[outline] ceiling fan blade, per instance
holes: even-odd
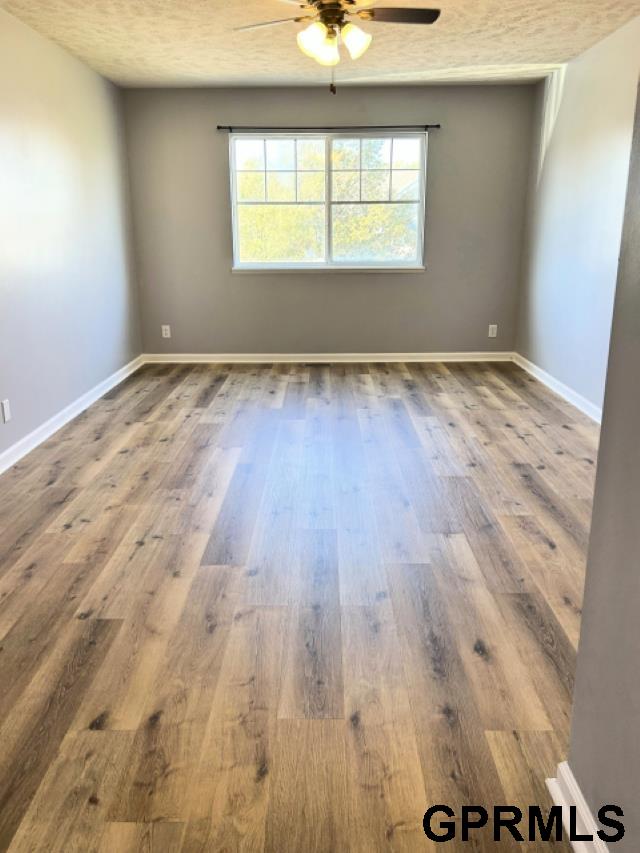
[[[233,28],[233,31],[245,31],[275,26],[287,23],[295,23],[310,19],[308,15],[303,17],[298,17],[282,19],[261,23]]]
[[[441,10],[437,9],[397,8],[382,8],[376,7],[367,11],[367,16],[371,15],[370,20],[374,22],[380,22],[406,24],[432,24],[440,18]]]

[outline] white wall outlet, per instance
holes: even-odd
[[[11,419],[11,414],[10,401],[7,399],[1,401],[0,405],[3,423],[8,423]]]
[[[170,325],[163,325],[161,326],[162,336],[164,338],[171,338],[171,329]]]
[[[490,324],[488,330],[488,337],[491,338],[497,338],[498,331],[498,327],[497,324]]]

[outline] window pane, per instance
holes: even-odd
[[[393,143],[393,169],[420,169],[421,143],[419,138],[394,138]]]
[[[389,138],[383,139],[362,139],[362,169],[390,169],[391,141]]]
[[[337,262],[365,263],[398,262],[418,262],[418,243],[419,213],[418,204],[364,204],[362,205],[336,205],[332,207],[333,230],[333,260]]]
[[[394,171],[392,174],[392,200],[410,200],[415,201],[419,200],[420,194],[419,179],[420,181],[420,171]]]
[[[266,146],[267,169],[276,170],[295,170],[295,140],[291,139],[267,139]]]
[[[325,199],[325,172],[299,172],[297,176],[298,180],[298,201],[303,202],[323,202]]]
[[[237,175],[237,199],[242,202],[255,201],[264,201],[265,197],[265,176],[263,172],[239,172]]]
[[[295,202],[295,172],[267,172],[267,201],[291,201]]]
[[[360,139],[337,139],[332,141],[332,168],[339,170],[360,169]]]
[[[347,172],[335,172],[332,176],[333,181],[332,186],[332,196],[334,201],[359,201],[360,197],[360,172],[353,171]]]
[[[362,201],[388,201],[390,189],[390,171],[364,171],[362,174]]]
[[[325,209],[324,205],[265,205],[240,205],[237,210],[237,222],[240,263],[281,262],[289,263],[302,262],[324,262]]]
[[[399,131],[397,136],[370,136],[354,134],[350,137],[318,134],[285,137],[275,134],[233,138],[233,163],[235,167],[234,258],[236,263],[268,268],[298,264],[360,266],[412,266],[421,262],[425,145],[421,134],[410,135]],[[328,219],[326,205],[333,202]]]
[[[301,170],[325,170],[325,143],[323,139],[297,139],[297,168]]]
[[[235,141],[235,165],[237,170],[264,170],[264,139],[239,139]]]

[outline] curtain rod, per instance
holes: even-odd
[[[218,131],[235,132],[321,132],[364,131],[380,130],[391,131],[422,131],[424,132],[441,128],[441,124],[425,124],[421,125],[410,125],[346,126],[320,127],[266,127],[244,126],[231,126],[217,125]]]

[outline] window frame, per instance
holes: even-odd
[[[334,131],[330,132],[309,130],[301,131],[261,132],[230,132],[229,137],[229,152],[233,267],[233,272],[286,272],[290,271],[351,272],[378,271],[414,272],[425,271],[425,244],[428,144],[428,131],[384,131],[373,129],[369,131]],[[237,207],[244,202],[237,202],[237,174],[235,160],[235,141],[241,139],[323,139],[325,146],[325,198],[323,202],[272,202],[272,204],[325,205],[325,260],[321,262],[285,262],[281,261],[241,262],[238,257],[239,247],[237,224]],[[421,147],[420,161],[419,200],[411,201],[333,201],[332,190],[331,145],[335,139],[364,139],[399,138],[419,138]],[[332,260],[333,250],[333,206],[341,204],[360,205],[369,204],[418,204],[418,239],[416,259],[403,264],[395,260],[384,262],[342,262]],[[393,163],[391,158],[390,169],[390,183],[393,175]],[[268,170],[265,162],[265,182]],[[298,172],[296,168],[296,185]]]

